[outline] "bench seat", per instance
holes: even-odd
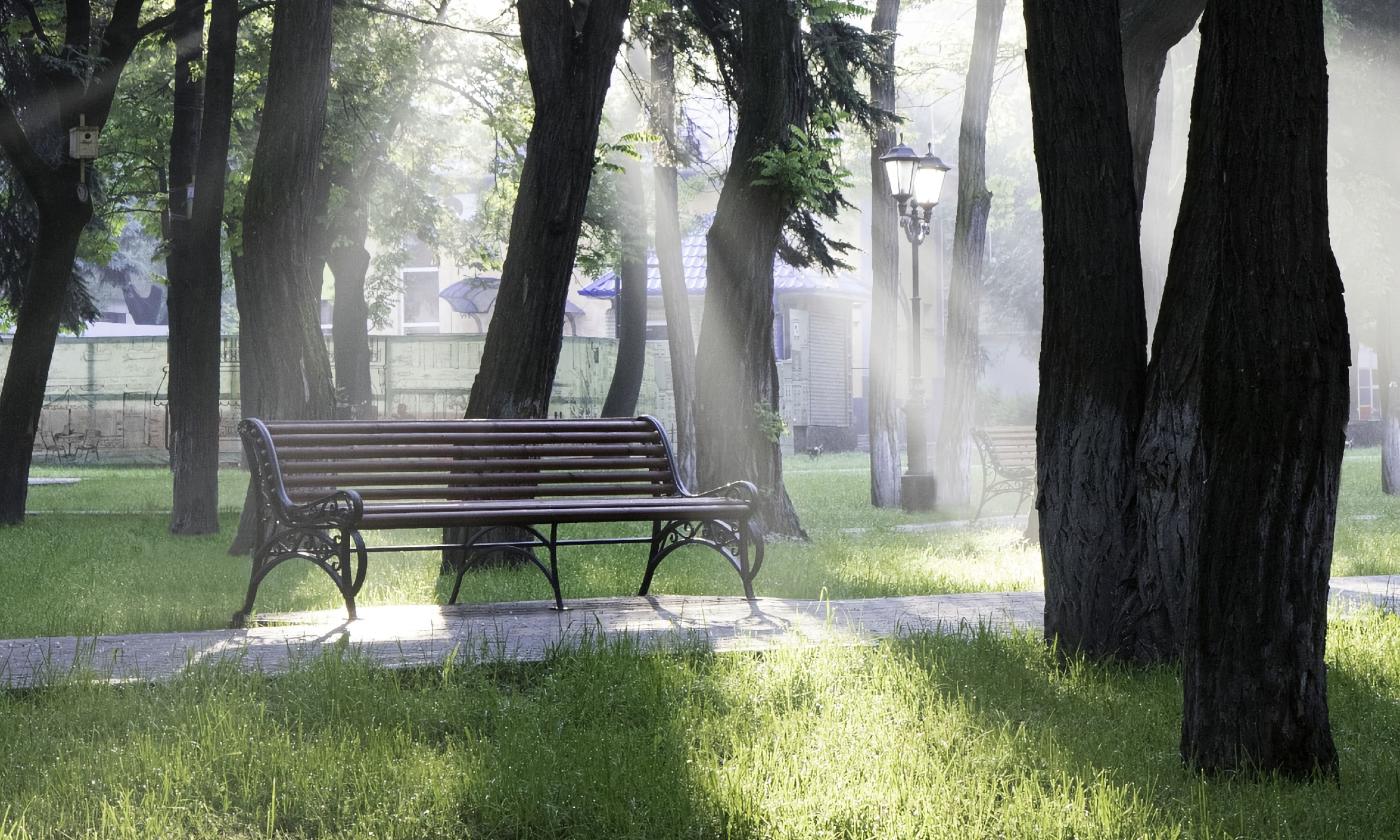
[[[750,512],[746,505],[713,498],[694,497],[690,498],[631,499],[624,505],[614,500],[582,499],[571,502],[528,500],[519,501],[401,504],[366,504],[360,523],[361,530],[381,530],[452,526],[514,525],[520,524],[634,522],[662,522],[679,519],[698,520],[742,518]]]

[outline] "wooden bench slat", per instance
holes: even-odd
[[[278,458],[284,467],[305,460],[368,460],[422,458],[443,458],[455,461],[472,458],[541,457],[578,455],[579,447],[575,444],[492,445],[488,446],[427,444],[377,445],[324,446],[278,446]],[[588,447],[589,455],[624,457],[629,456],[664,458],[667,452],[661,443],[594,444]]]
[[[608,508],[508,508],[492,511],[466,510],[423,510],[399,513],[366,512],[364,519],[365,527],[381,529],[448,526],[517,525],[531,525],[562,520],[571,523],[595,523],[629,521],[647,522],[667,521],[683,517],[701,519],[732,517],[747,512],[744,505],[715,505],[708,507],[673,508],[616,507]]]
[[[481,460],[441,459],[347,460],[334,459],[282,462],[283,472],[289,482],[297,475],[307,473],[341,475],[369,475],[379,473],[408,472],[427,475],[443,473],[458,474],[485,474],[501,472],[522,471],[552,472],[562,470],[615,470],[621,472],[641,470],[660,470],[669,475],[669,463],[664,457],[642,458],[613,458],[558,457],[531,459],[522,458]],[[375,480],[366,476],[366,482]]]
[[[500,433],[515,437],[527,432],[584,430],[610,432],[640,431],[656,435],[656,429],[649,421],[629,418],[594,418],[581,420],[537,419],[493,420],[475,419],[441,420],[389,420],[367,421],[348,420],[290,421],[269,421],[263,424],[274,436],[283,438],[303,434],[315,433],[319,430],[331,433],[349,432],[368,435],[392,434],[406,431],[422,433],[469,429],[481,432]]]
[[[602,482],[637,483],[656,483],[670,480],[672,475],[668,470],[583,470],[510,472],[374,473],[292,474],[283,477],[286,487],[337,487],[349,489],[380,486],[458,486],[469,487],[488,484],[512,485],[523,484],[537,486]]]
[[[395,499],[400,500],[427,499],[500,499],[531,498],[542,495],[555,496],[637,496],[643,492],[653,495],[670,495],[678,490],[672,483],[658,483],[654,485],[624,485],[606,484],[584,485],[561,485],[545,488],[522,485],[507,486],[489,485],[470,487],[389,487],[356,489],[364,501]],[[293,495],[293,501],[304,503],[324,495],[323,491]]]
[[[299,446],[340,447],[362,445],[393,446],[420,444],[437,445],[450,444],[475,445],[517,445],[523,443],[557,444],[656,443],[658,438],[655,432],[526,432],[515,435],[471,431],[411,432],[388,434],[375,437],[349,432],[325,432],[317,431],[303,434],[276,434],[277,438]]]

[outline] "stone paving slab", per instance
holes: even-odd
[[[500,660],[539,661],[560,647],[602,638],[631,637],[647,648],[701,643],[718,652],[750,651],[825,643],[860,644],[911,632],[963,632],[973,628],[1041,630],[1044,604],[1041,592],[1005,592],[822,601],[764,598],[751,602],[735,597],[652,596],[573,600],[562,613],[546,601],[446,606],[435,605],[362,607],[357,621],[347,623],[342,610],[263,615],[264,624],[248,629],[90,637],[49,637],[0,641],[0,687],[27,688],[79,678],[114,683],[170,680],[196,663],[231,662],[244,669],[272,674],[283,672],[333,646],[348,646],[386,667],[431,666],[453,658],[467,662]],[[1400,575],[1332,579],[1333,605],[1344,612],[1361,603],[1400,612]]]
[[[23,688],[69,679],[77,672],[90,679],[115,683],[169,680],[197,662],[234,662],[244,669],[277,674],[330,646],[349,645],[376,662],[395,667],[439,664],[452,657],[467,661],[501,660],[538,661],[562,645],[575,645],[587,639],[629,636],[648,647],[700,642],[721,653],[830,642],[858,644],[903,632],[932,629],[947,632],[983,625],[998,629],[1039,626],[1043,609],[1040,593],[980,594],[826,601],[762,598],[752,603],[736,597],[662,596],[573,600],[562,613],[546,601],[475,605],[362,607],[357,621],[346,622],[343,611],[264,615],[264,624],[249,629],[91,637],[51,637],[0,641],[0,686]]]

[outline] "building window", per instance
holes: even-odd
[[[788,319],[785,310],[780,310],[775,313],[773,324],[773,330],[775,357],[779,362],[791,359],[791,350],[787,328]]]
[[[1358,417],[1363,420],[1373,419],[1380,416],[1379,389],[1374,370],[1368,368],[1361,368],[1358,372]]]
[[[413,327],[415,332],[424,332],[426,327],[435,332],[439,327],[439,272],[437,268],[416,268],[403,271],[404,291],[403,317],[405,330]]]

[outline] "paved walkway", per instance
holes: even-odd
[[[0,641],[0,686],[20,688],[71,679],[75,673],[112,683],[168,680],[196,663],[231,661],[246,669],[277,674],[333,645],[349,644],[370,658],[391,667],[439,664],[451,656],[468,662],[499,659],[542,660],[552,649],[588,638],[631,636],[647,647],[701,642],[722,653],[828,642],[858,644],[913,631],[954,632],[984,626],[1003,631],[1015,628],[1038,630],[1042,624],[1043,596],[1038,591],[820,601],[762,598],[752,603],[733,597],[654,596],[574,600],[565,612],[556,611],[545,601],[486,605],[362,607],[357,622],[345,622],[342,610],[263,616],[270,623],[249,629],[93,637],[53,637]],[[1376,604],[1400,612],[1400,576],[1333,579],[1334,608],[1344,610],[1354,603]]]

